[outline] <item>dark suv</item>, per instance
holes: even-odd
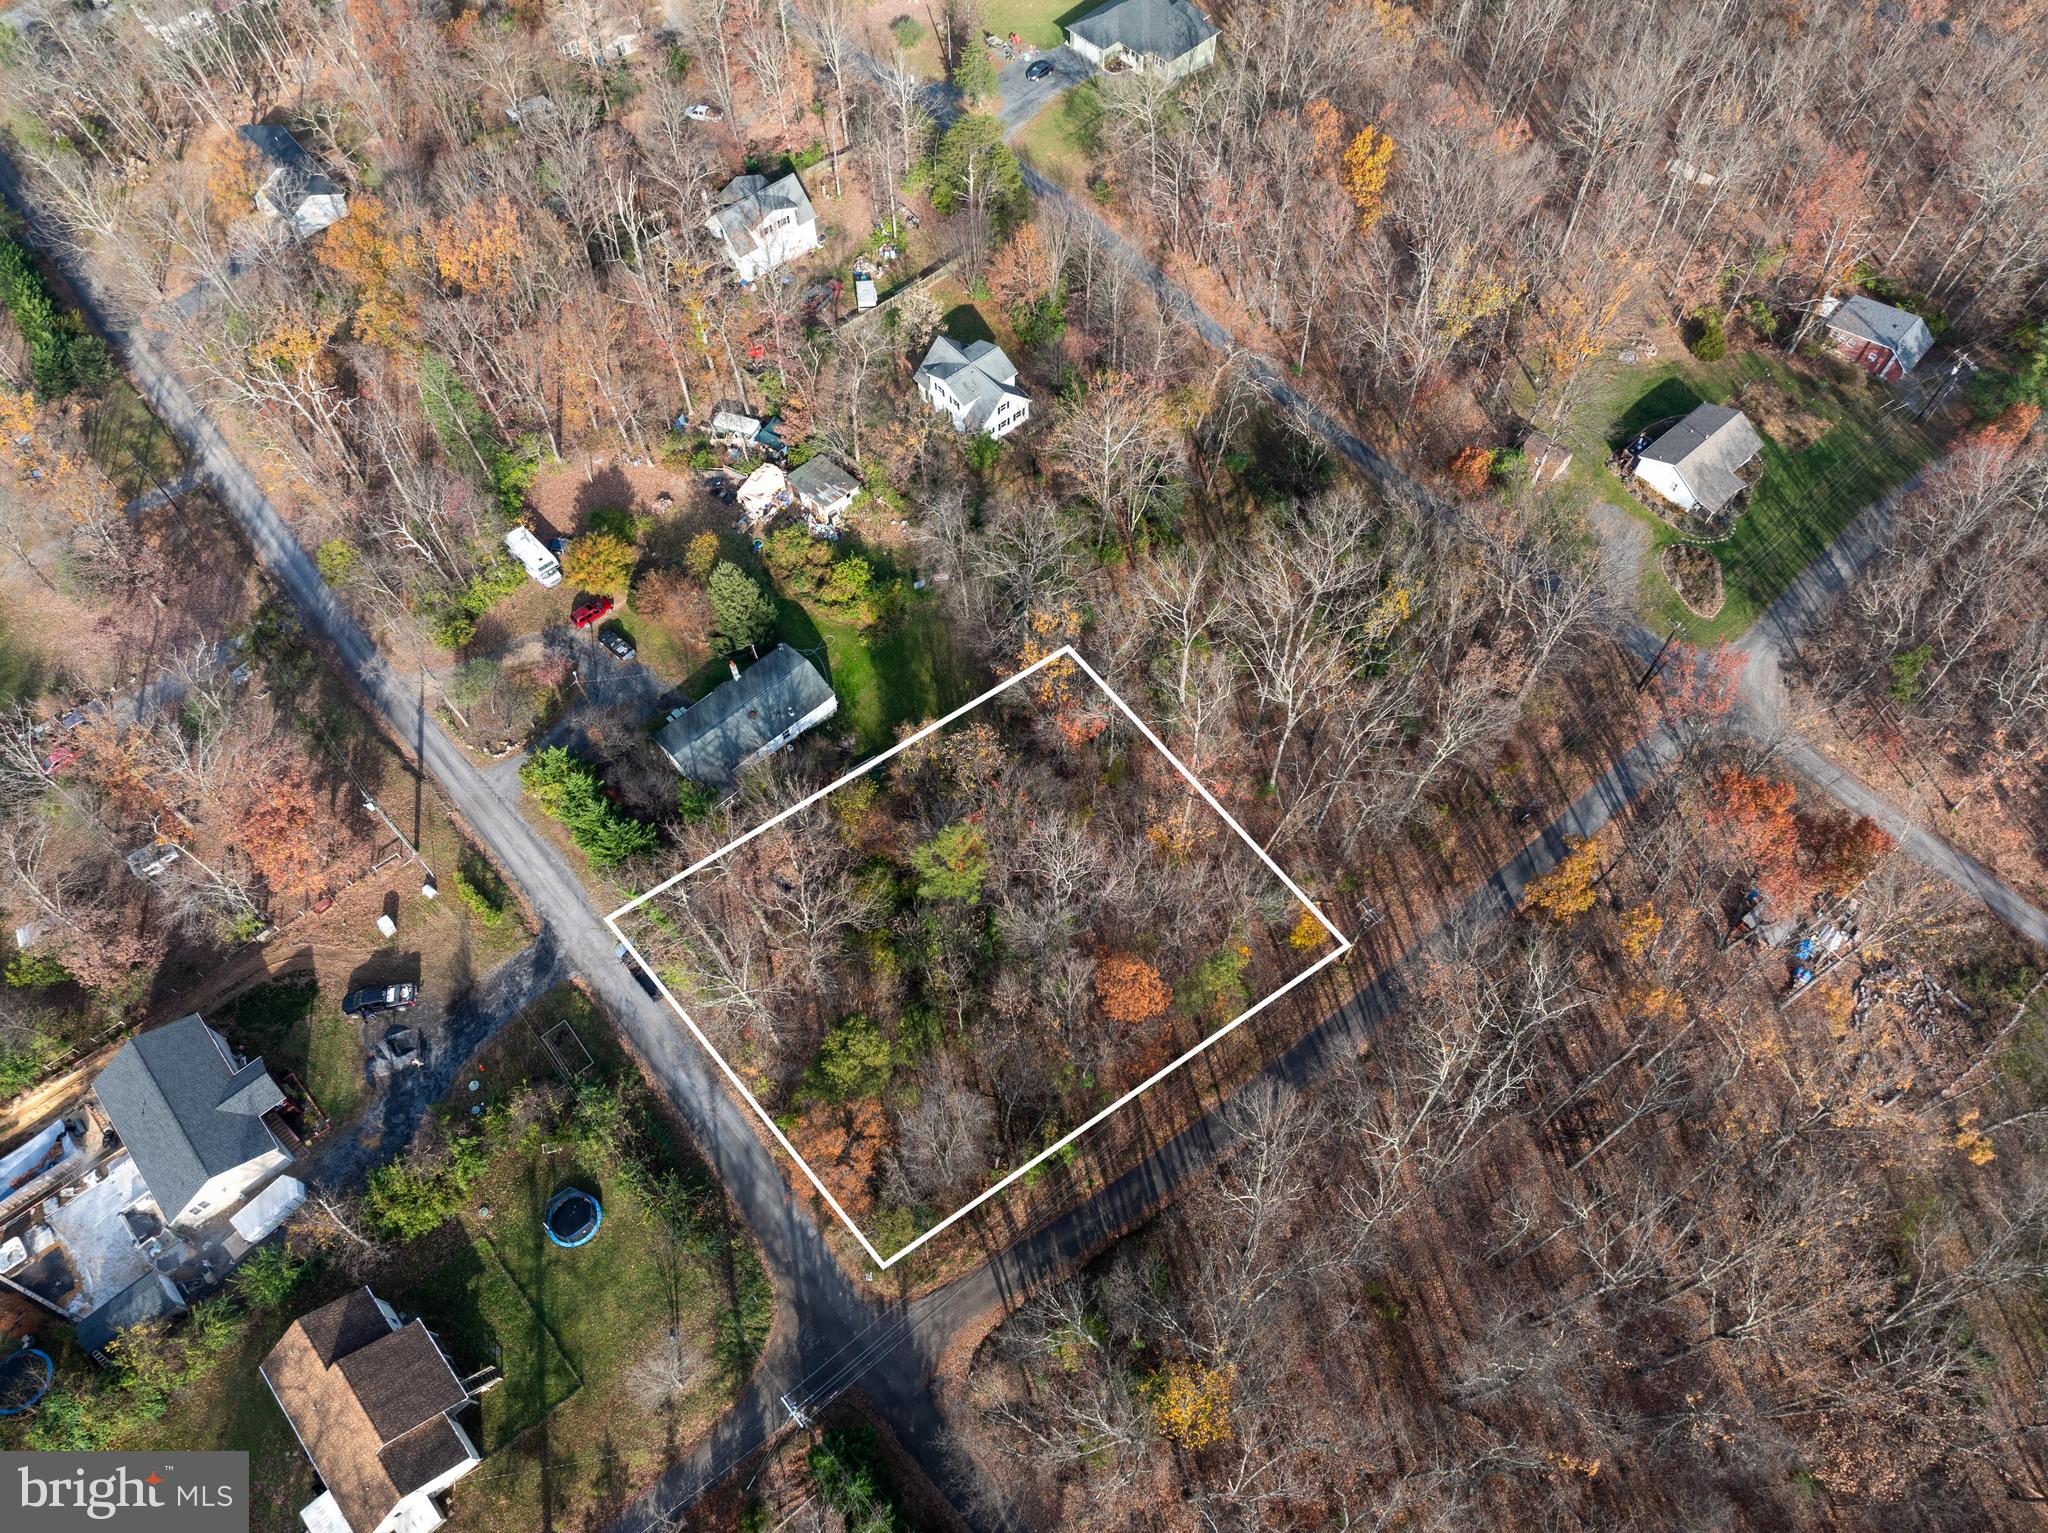
[[[405,983],[396,985],[358,989],[347,994],[342,1001],[342,1010],[346,1015],[359,1017],[409,1009],[417,1003],[418,989],[416,984]]]

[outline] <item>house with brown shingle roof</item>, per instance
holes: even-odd
[[[420,1320],[402,1324],[396,1312],[366,1286],[296,1320],[262,1364],[261,1373],[323,1483],[323,1492],[300,1512],[308,1533],[428,1533],[445,1520],[434,1498],[473,1469],[482,1457],[454,1416],[472,1396]]]

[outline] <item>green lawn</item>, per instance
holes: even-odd
[[[1017,133],[1011,141],[1033,168],[1069,190],[1080,191],[1088,185],[1095,159],[1102,108],[1098,86],[1092,79],[1045,104]]]
[[[323,997],[312,975],[278,978],[241,995],[222,1013],[217,1025],[246,1053],[261,1055],[270,1069],[295,1073],[322,1109],[333,1121],[342,1121],[355,1109],[365,1090],[365,1052],[357,1023],[340,1012],[339,996]]]
[[[1599,497],[1637,517],[1652,532],[1653,550],[1644,567],[1642,598],[1646,616],[1661,629],[1678,628],[1698,643],[1737,638],[1862,508],[1904,480],[1936,454],[1939,435],[1882,411],[1890,392],[1836,372],[1829,364],[1751,350],[1708,365],[1685,355],[1644,367],[1616,368],[1591,391],[1565,436],[1575,455],[1567,477],[1585,493]],[[1678,535],[1627,493],[1603,462],[1608,452],[1642,429],[1703,402],[1742,405],[1744,387],[1783,389],[1799,406],[1832,424],[1803,450],[1781,445],[1757,422],[1765,438],[1761,477],[1731,537],[1713,549],[1723,568],[1728,601],[1713,620],[1696,619],[1686,610],[1656,565],[1655,551]]]
[[[873,563],[878,586],[901,579],[901,610],[868,629],[859,629],[822,605],[782,595],[759,557],[735,538],[726,539],[724,552],[772,594],[777,608],[776,640],[799,650],[822,665],[841,702],[837,725],[852,728],[861,751],[869,754],[895,742],[898,725],[928,721],[971,699],[988,684],[972,659],[954,640],[937,599],[929,592],[914,592],[886,554],[853,543],[848,549]],[[725,658],[717,655],[699,665],[682,686],[694,701],[730,678]]]
[[[1083,0],[1078,5],[1067,0],[989,0],[982,8],[982,30],[1004,38],[1013,32],[1044,50],[1064,44],[1063,25],[1098,7],[1102,0]]]
[[[47,671],[41,657],[33,647],[18,640],[14,629],[5,619],[0,619],[0,706],[9,706],[28,701],[39,695],[48,682]]]
[[[483,1532],[518,1526],[603,1525],[629,1493],[663,1469],[743,1387],[765,1332],[770,1290],[743,1228],[733,1223],[715,1180],[664,1116],[651,1115],[642,1163],[655,1177],[669,1177],[689,1211],[681,1225],[663,1216],[648,1196],[646,1175],[629,1171],[624,1153],[593,1148],[561,1130],[531,1132],[506,1146],[478,1186],[460,1223],[468,1243],[396,1303],[420,1312],[467,1368],[498,1360],[507,1380],[482,1398],[485,1465],[452,1492],[451,1528]],[[567,1021],[594,1060],[582,1081],[646,1106],[652,1099],[611,1031],[583,993],[565,985],[543,997],[493,1043],[476,1075],[487,1089],[470,1095],[465,1071],[456,1088],[457,1103],[498,1102],[520,1094],[525,1084],[564,1084],[538,1035]],[[603,1205],[603,1224],[591,1244],[570,1251],[548,1242],[541,1217],[548,1198],[569,1184],[592,1191]],[[664,1404],[637,1389],[631,1371],[672,1331],[699,1367],[691,1384]]]
[[[862,751],[870,754],[895,742],[898,725],[931,721],[972,698],[981,689],[968,658],[958,649],[934,598],[922,593],[912,599],[901,621],[884,633],[864,632],[821,613],[812,617],[824,644],[832,683],[841,700],[841,716],[853,729]]]
[[[481,1436],[476,1446],[487,1457],[497,1454],[577,1392],[582,1378],[565,1356],[545,1313],[519,1288],[489,1237],[478,1235],[409,1288],[385,1296],[403,1314],[417,1314],[441,1340],[458,1372],[467,1374],[494,1363],[503,1372],[503,1381],[485,1394],[480,1402]],[[508,1227],[521,1237],[535,1220],[508,1220]]]
[[[605,626],[623,630],[636,648],[638,660],[664,681],[674,684],[682,683],[705,664],[705,648],[700,645],[690,645],[678,639],[660,621],[622,606],[615,609]]]

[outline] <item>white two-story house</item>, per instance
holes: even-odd
[[[1028,421],[1030,400],[1016,385],[1018,370],[1002,350],[990,341],[974,341],[963,348],[945,335],[937,336],[915,374],[916,389],[933,409],[948,414],[958,432],[983,432],[998,439]]]
[[[706,225],[743,281],[750,281],[820,246],[814,209],[799,179],[793,172],[774,181],[759,175],[741,175],[728,184]]]
[[[169,1226],[194,1228],[232,1212],[291,1161],[291,1154],[265,1118],[284,1106],[284,1096],[259,1059],[245,1061],[197,1014],[136,1035],[112,1056],[93,1085],[94,1094]]]

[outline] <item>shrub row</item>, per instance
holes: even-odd
[[[654,850],[660,840],[655,827],[624,813],[606,797],[598,772],[564,747],[550,747],[534,754],[520,769],[521,783],[542,810],[565,824],[574,843],[599,870],[609,870],[635,856]]]

